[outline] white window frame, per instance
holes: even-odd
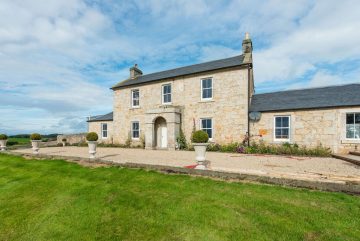
[[[274,125],[273,133],[274,131],[273,135],[274,141],[279,142],[290,142],[291,140],[291,115],[277,115],[275,116],[274,116],[273,120],[274,122],[273,127]],[[287,117],[289,120],[289,127],[286,127],[287,128],[289,129],[288,134],[288,138],[286,139],[280,138],[276,138],[276,118],[280,118],[281,117]],[[283,129],[286,128],[284,127],[279,127]]]
[[[103,139],[107,139],[108,137],[108,124],[106,123],[101,123],[101,138]],[[104,137],[104,131],[106,131],[106,137]],[[106,125],[106,130],[104,130],[104,125]]]
[[[206,120],[210,119],[211,121],[211,127],[212,137],[210,138],[209,136],[209,140],[212,141],[213,141],[214,137],[214,119],[210,117],[206,117],[204,118],[200,118],[200,130],[203,130],[202,121],[202,120]],[[210,128],[203,128],[206,129],[210,129]]]
[[[138,140],[140,137],[140,122],[138,121],[132,121],[131,124],[131,138],[134,140]],[[134,133],[135,129],[134,131],[133,126],[134,123],[138,123],[138,130],[137,130],[139,134],[138,133],[138,137],[134,137]]]
[[[214,81],[213,77],[209,77],[205,78],[202,78],[200,79],[201,83],[200,94],[202,102],[203,101],[208,101],[213,99],[214,93]],[[203,80],[209,80],[207,79],[211,79],[211,84],[212,82],[211,89],[211,94],[212,92],[211,98],[203,98]],[[211,88],[207,88],[205,89],[209,89]]]
[[[346,112],[345,115],[345,138],[346,140],[355,141],[360,141],[360,138],[347,138],[347,115],[349,114],[353,114],[354,116],[354,124],[352,125],[355,125],[355,114],[360,114],[360,112]]]
[[[132,89],[131,92],[131,107],[134,108],[139,108],[140,106],[140,90],[138,89]],[[136,92],[136,90],[139,94],[137,99],[135,98],[134,97],[134,92]],[[138,105],[134,105],[134,100],[138,100]]]
[[[161,88],[162,98],[161,96],[162,100],[162,104],[165,105],[171,105],[172,103],[172,84],[170,83],[166,83],[168,84],[163,84]],[[166,86],[170,86],[170,93],[164,94],[164,87]],[[171,101],[169,102],[164,102],[164,99],[165,95],[170,95],[170,97]]]

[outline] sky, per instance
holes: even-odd
[[[129,67],[137,63],[144,74],[237,55],[241,54],[241,46],[245,33],[249,31],[253,44],[254,70],[256,93],[261,93],[282,90],[354,83],[360,83],[360,4],[358,0],[349,1],[321,0],[316,1],[254,0],[245,1],[235,0],[214,1],[200,0],[35,0],[0,0],[0,133],[15,134],[36,132],[45,133],[75,133],[87,131],[86,116],[104,114],[112,111],[113,92],[108,88],[129,76]]]

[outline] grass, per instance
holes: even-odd
[[[30,139],[28,138],[11,137],[10,137],[8,140],[8,144],[13,143],[15,144],[13,145],[23,145],[30,144]]]
[[[90,168],[63,161],[45,160],[28,160],[18,157],[0,154],[0,240],[162,240],[166,241],[177,240],[301,240],[360,240],[360,197],[341,194],[245,183],[230,183],[203,178],[177,175],[168,175],[141,170],[110,167]]]

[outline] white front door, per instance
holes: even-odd
[[[167,148],[167,126],[165,125],[166,126],[162,126],[161,129],[161,148]]]

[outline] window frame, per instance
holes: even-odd
[[[275,115],[273,119],[274,123],[273,125],[274,129],[273,134],[273,138],[275,142],[291,142],[291,115]],[[281,138],[276,138],[276,128],[277,130],[276,123],[276,118],[282,118],[287,117],[289,125],[288,127],[278,127],[282,129],[288,128],[288,137],[287,139]]]
[[[202,78],[200,79],[201,85],[200,91],[201,101],[208,101],[213,100],[214,92],[214,78],[212,77],[205,77],[207,78]],[[211,89],[211,98],[203,98],[203,82],[204,80],[208,80],[209,78],[211,81],[211,88],[205,88],[207,89]]]
[[[131,124],[131,139],[136,140],[140,139],[140,122],[138,121],[132,121]],[[138,125],[138,129],[136,130],[134,130],[134,124],[137,123]],[[138,131],[138,137],[134,137],[134,131]]]
[[[207,129],[211,129],[212,137],[210,138],[209,136],[209,140],[212,141],[213,141],[214,137],[214,119],[210,117],[203,117],[205,118],[200,118],[200,130]],[[203,128],[202,123],[203,120],[207,120],[210,119],[211,121],[211,128]]]
[[[356,114],[359,114],[360,116],[360,112],[346,112],[345,115],[345,138],[346,140],[355,141],[360,141],[360,137],[358,138],[348,138],[347,135],[347,115],[350,114],[354,115],[354,123],[349,125],[353,125],[355,128],[356,122],[355,124],[356,118],[355,119]]]
[[[103,139],[107,139],[108,137],[108,123],[101,123],[101,138]],[[106,124],[106,130],[104,130],[104,124],[105,126]],[[106,138],[104,135],[104,131],[106,132]]]
[[[132,89],[131,92],[131,107],[134,108],[140,108],[140,89]],[[134,92],[138,91],[136,92],[138,92],[138,98],[136,99],[134,97]],[[138,105],[134,105],[134,100],[136,100],[138,101]]]
[[[163,84],[161,87],[161,103],[164,105],[170,105],[172,104],[172,84],[170,83],[166,83],[168,84]],[[164,94],[164,87],[166,86],[170,86],[170,93]],[[164,99],[165,95],[170,95],[170,99],[171,101],[169,102],[164,102]]]

